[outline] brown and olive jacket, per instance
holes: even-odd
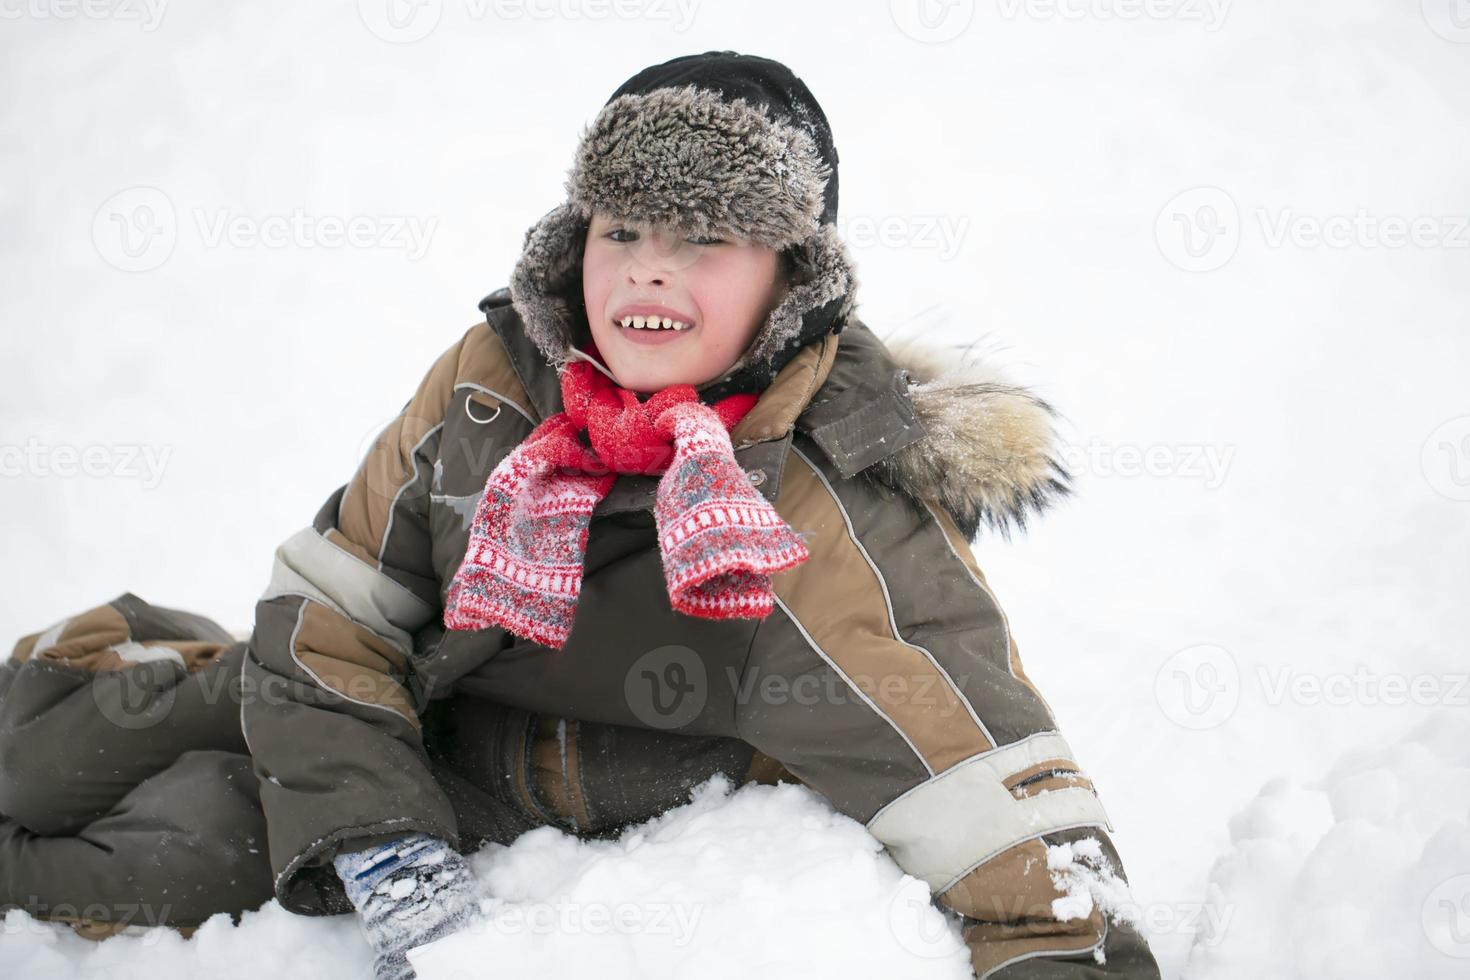
[[[463,846],[452,806],[426,765],[422,716],[429,703],[462,691],[545,717],[740,739],[869,829],[906,872],[927,882],[941,904],[960,913],[977,974],[1069,976],[1157,976],[1140,935],[1100,914],[1059,923],[1050,906],[1059,893],[1047,870],[1046,845],[1095,836],[1116,868],[1106,813],[1042,696],[1024,673],[1009,622],[967,545],[982,523],[1002,529],[1066,490],[1066,474],[1056,461],[1050,407],[1027,392],[918,348],[895,354],[858,320],[800,350],[731,433],[737,461],[810,549],[809,561],[773,578],[777,608],[764,620],[705,620],[669,608],[651,507],[658,477],[623,475],[593,513],[576,621],[566,646],[557,652],[499,630],[447,631],[440,622],[445,593],[466,549],[470,520],[490,470],[561,404],[558,376],[526,337],[505,289],[481,303],[486,315],[439,357],[348,482],[329,496],[311,525],[280,544],[246,658],[242,725],[259,775],[277,896],[285,907],[307,915],[350,911],[330,861],[340,847],[365,838],[420,830]]]

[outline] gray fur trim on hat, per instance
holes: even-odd
[[[770,363],[780,351],[802,334],[804,314],[845,296],[846,302],[839,308],[836,319],[843,321],[853,308],[853,296],[857,283],[852,261],[844,243],[834,225],[823,225],[819,232],[793,249],[795,261],[794,283],[780,303],[775,307],[758,333],[751,349],[732,369],[731,373],[747,363]]]
[[[727,101],[717,92],[690,85],[620,96],[607,104],[583,134],[566,186],[570,202],[578,206],[584,219],[601,210],[620,219],[670,225],[689,235],[734,235],[777,250],[807,239],[819,226],[824,204],[823,191],[831,172],[807,131],[772,118],[740,97]]]
[[[572,319],[568,299],[581,302],[582,288],[580,274],[587,222],[572,204],[562,204],[549,212],[527,231],[522,252],[513,271],[509,285],[513,304],[523,323],[524,330],[558,373],[566,366],[573,341]]]

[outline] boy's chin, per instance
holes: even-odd
[[[686,382],[673,372],[661,371],[643,370],[613,371],[622,387],[645,397],[670,386]]]

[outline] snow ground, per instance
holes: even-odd
[[[1431,978],[1470,971],[1465,578],[1470,541],[1470,291],[1464,94],[1470,87],[1470,37],[1451,0],[1316,0],[1312,2],[960,0],[924,22],[907,3],[755,3],[643,4],[644,17],[592,16],[585,5],[425,3],[438,25],[418,42],[394,44],[376,5],[100,4],[115,17],[69,16],[61,0],[8,4],[0,31],[0,310],[0,508],[11,564],[0,598],[0,628],[11,638],[126,590],[241,627],[266,580],[272,548],[309,519],[439,352],[475,320],[478,297],[504,283],[526,227],[555,203],[578,129],[625,76],[672,55],[724,46],[783,59],[808,81],[831,118],[841,155],[842,219],[859,265],[863,317],[879,331],[977,346],[1060,407],[1078,476],[1078,495],[1012,543],[982,535],[974,548],[1010,617],[1027,663],[1108,806],[1142,919],[1167,976],[1355,976],[1407,962]],[[775,974],[900,955],[902,935],[884,927],[898,872],[814,799],[750,790],[678,810],[636,855],[537,835],[476,864],[532,908],[565,892],[588,901],[690,902],[706,911],[695,942],[665,949],[638,935],[595,954],[604,974],[722,975],[731,954],[771,956]],[[350,920],[306,921],[270,905],[237,928],[92,944],[7,922],[0,955],[4,976],[360,975],[368,960]],[[223,220],[248,233],[299,211],[309,219],[366,217],[374,247],[331,246],[322,235],[278,246],[217,235]],[[568,929],[536,941],[503,929],[482,957],[546,969],[592,955]],[[110,215],[144,216],[173,214],[173,234],[130,256]],[[709,879],[692,880],[680,851],[720,840]],[[904,976],[953,972],[953,958],[910,955]],[[812,923],[798,942],[760,924]],[[1419,227],[1417,243],[1394,244],[1393,223]],[[67,450],[104,460],[79,473]]]

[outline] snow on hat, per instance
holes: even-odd
[[[529,336],[557,370],[566,364],[570,349],[590,337],[581,291],[582,254],[591,213],[601,210],[623,220],[668,224],[689,235],[732,234],[786,253],[792,284],[739,360],[722,376],[698,387],[705,401],[739,391],[762,390],[799,349],[829,332],[840,332],[853,309],[856,280],[851,260],[835,226],[838,203],[837,155],[826,116],[805,84],[782,63],[729,50],[683,56],[642,70],[621,85],[582,134],[566,183],[567,199],[529,229],[510,283],[511,298]]]

